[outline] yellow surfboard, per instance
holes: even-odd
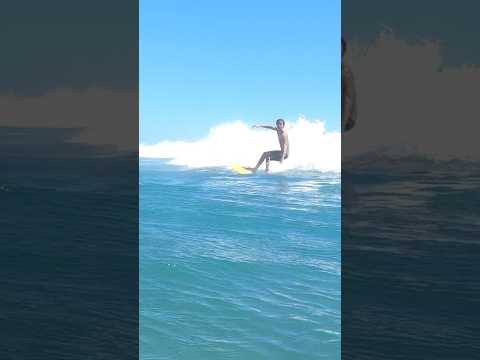
[[[252,174],[252,171],[249,170],[240,165],[236,164],[232,164],[231,167],[232,170],[238,174],[244,175],[248,174]]]

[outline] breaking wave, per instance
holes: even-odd
[[[242,121],[236,121],[221,124],[210,129],[207,137],[194,141],[162,141],[153,145],[141,144],[139,151],[141,158],[152,158],[169,159],[170,164],[193,168],[216,167],[229,167],[233,162],[246,166],[254,166],[264,151],[279,149],[278,139],[275,132],[267,129],[254,129]],[[341,167],[341,132],[327,132],[324,123],[318,120],[308,120],[301,117],[295,122],[286,124],[286,129],[289,135],[290,147],[289,158],[282,164],[271,162],[271,171],[276,172],[295,169],[339,172]]]

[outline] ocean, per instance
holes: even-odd
[[[342,358],[348,360],[401,359],[474,359],[480,350],[478,343],[479,324],[477,320],[478,306],[480,247],[479,239],[480,162],[458,160],[440,161],[417,156],[404,157],[380,156],[366,157],[342,165]]]
[[[0,200],[4,210],[0,221],[2,245],[2,296],[0,300],[2,327],[5,331],[0,348],[0,359],[109,359],[136,358],[138,354],[138,164],[137,155],[100,157],[92,156],[93,147],[85,146],[81,157],[48,156],[48,151],[68,154],[69,145],[46,147],[47,155],[42,154],[43,144],[33,141],[42,138],[42,134],[56,134],[56,129],[34,129],[0,128],[0,134],[9,139],[2,147],[0,163],[5,170],[0,181]],[[37,156],[13,156],[8,151],[24,148]],[[84,147],[75,146],[79,154]]]
[[[210,359],[340,359],[340,297],[341,243],[340,210],[340,173],[291,169],[284,172],[267,174],[263,172],[245,176],[237,175],[224,167],[190,168],[172,165],[161,159],[140,159],[140,359]]]

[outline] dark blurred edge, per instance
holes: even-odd
[[[480,169],[476,139],[478,132],[478,82],[480,71],[480,46],[473,40],[480,29],[475,17],[479,9],[478,2],[462,1],[456,3],[355,1],[343,0],[342,5],[342,32],[349,45],[368,44],[362,49],[357,48],[350,64],[356,77],[358,116],[355,127],[342,135],[342,359],[478,359],[480,267]],[[438,55],[428,41],[440,42],[441,48]],[[431,156],[431,152],[448,156],[441,158]],[[366,152],[368,144],[375,145]]]
[[[50,0],[39,2],[23,1],[11,2],[2,8],[2,45],[0,100],[0,200],[2,208],[0,235],[2,241],[1,266],[0,326],[3,331],[0,346],[0,359],[138,359],[138,8],[138,1],[98,1],[66,2]]]

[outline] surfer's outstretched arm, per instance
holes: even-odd
[[[276,131],[277,129],[278,128],[266,125],[253,125],[253,128],[263,128],[267,129],[274,130]]]

